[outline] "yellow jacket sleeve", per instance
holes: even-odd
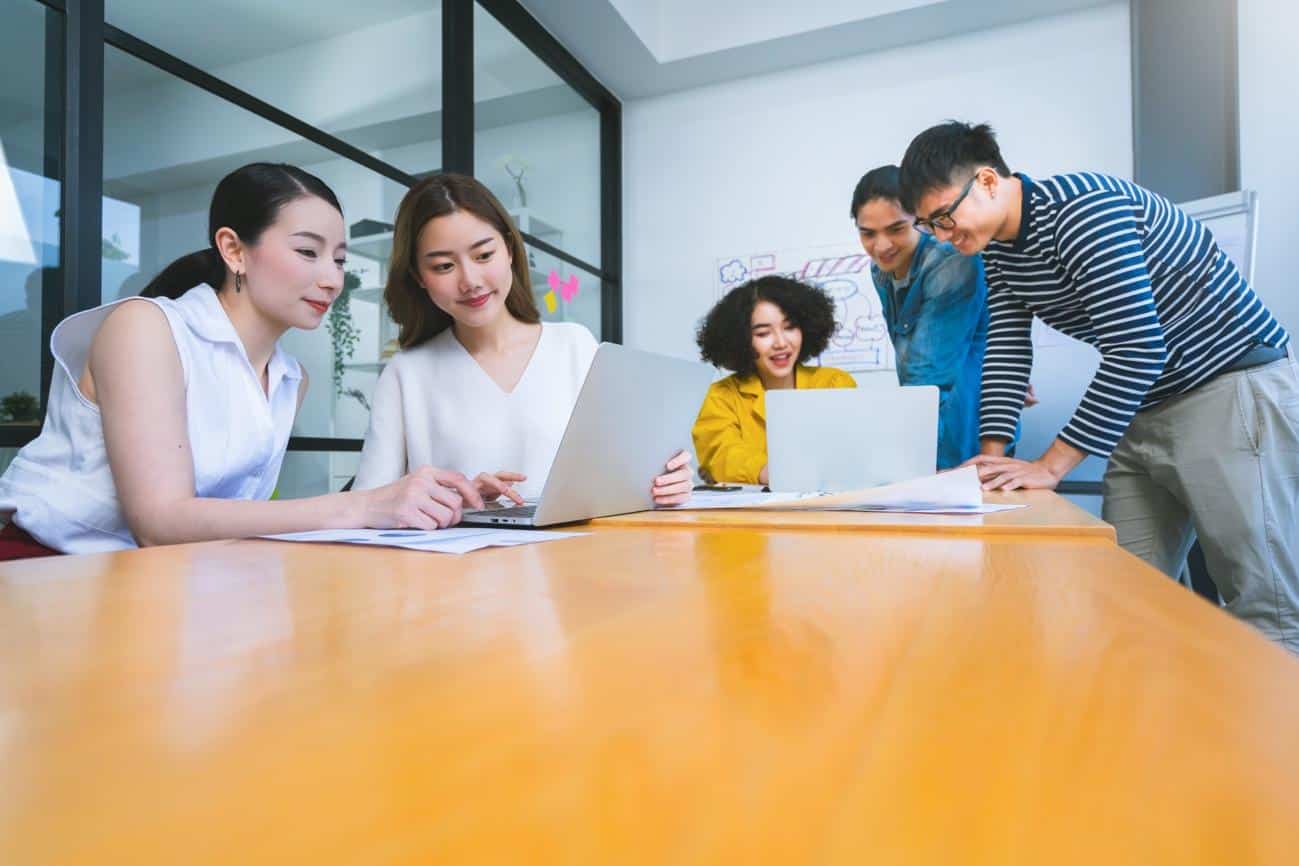
[[[832,378],[826,387],[831,388],[857,388],[857,383],[850,373],[838,369],[834,369]]]
[[[693,439],[700,468],[705,476],[716,482],[757,484],[759,474],[767,462],[765,436],[762,442],[746,441],[740,420],[741,402],[733,387],[724,380],[710,387],[692,432]]]

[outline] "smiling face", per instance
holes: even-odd
[[[757,371],[764,385],[781,381],[793,375],[802,347],[803,337],[801,329],[794,324],[780,307],[770,301],[758,300],[751,315],[751,338]]]
[[[873,198],[861,206],[856,215],[856,224],[863,249],[880,268],[892,274],[899,275],[906,273],[919,241],[919,233],[913,224],[913,217],[902,209],[900,203],[893,199]]]
[[[925,191],[917,201],[916,212],[919,217],[930,218],[945,214],[951,217],[952,227],[934,226],[933,235],[940,240],[949,242],[964,256],[974,255],[985,249],[991,240],[1001,234],[1009,216],[1007,209],[1010,197],[1004,194],[1006,182],[992,168],[984,167],[979,169],[963,199],[962,192],[969,176],[955,178],[957,182],[933,187]]]
[[[492,225],[463,209],[431,219],[419,231],[416,247],[417,278],[436,307],[447,313],[458,324],[467,327],[482,327],[493,322],[505,312],[505,301],[513,284],[512,261],[505,239]]]
[[[331,205],[315,196],[303,196],[283,205],[273,222],[254,243],[242,248],[243,284],[248,300],[266,319],[291,327],[313,329],[320,324],[333,301],[342,290],[346,250],[342,215]]]

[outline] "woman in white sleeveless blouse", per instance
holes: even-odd
[[[78,553],[326,528],[410,526],[431,529],[457,522],[463,502],[482,507],[477,490],[460,475],[424,466],[378,489],[270,502],[296,412],[308,385],[304,370],[276,344],[288,327],[316,328],[341,290],[346,248],[341,206],[325,183],[296,167],[260,163],[237,169],[217,186],[209,213],[209,248],[173,262],[145,290],[143,295],[74,315],[57,327],[51,341],[56,363],[45,423],[38,438],[22,449],[0,479],[0,519],[4,541],[57,552]]]

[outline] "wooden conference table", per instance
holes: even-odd
[[[1103,539],[1079,537],[603,526],[580,538],[456,557],[397,550],[237,541],[15,563],[0,567],[0,863],[7,864],[836,864],[1294,864],[1299,832],[1299,662]]]

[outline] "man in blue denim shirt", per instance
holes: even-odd
[[[955,467],[979,453],[979,406],[982,366],[988,327],[987,288],[980,256],[963,257],[950,245],[916,230],[913,216],[904,211],[899,202],[899,167],[890,165],[875,169],[862,177],[853,194],[851,210],[864,251],[872,258],[871,272],[896,355],[897,374],[901,385],[936,385],[940,390],[937,455],[939,470]]]

